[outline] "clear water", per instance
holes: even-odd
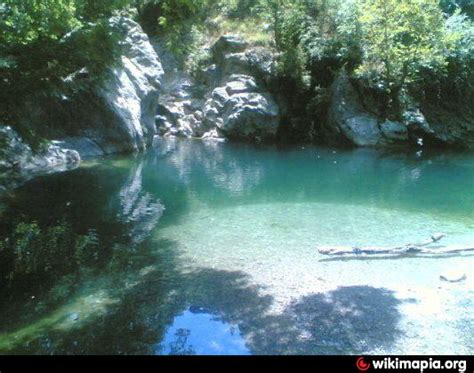
[[[0,325],[0,353],[73,354],[361,354],[365,353],[420,354],[474,354],[474,256],[382,258],[328,258],[317,253],[317,245],[397,245],[422,241],[435,232],[447,232],[446,243],[474,243],[474,155],[461,153],[426,154],[381,152],[373,150],[345,151],[314,147],[285,149],[184,141],[165,141],[143,156],[110,158],[87,163],[75,171],[38,178],[3,199],[0,211],[2,238],[16,239],[11,230],[20,222],[36,222],[42,228],[66,225],[75,236],[92,232],[97,242],[80,255],[78,250],[68,254],[54,247],[42,246],[41,265],[28,259],[35,247],[13,253],[2,262]],[[451,269],[467,275],[467,280],[457,283],[440,282],[440,274]],[[62,244],[77,247],[67,239]]]

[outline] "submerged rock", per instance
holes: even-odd
[[[73,322],[79,321],[80,317],[80,314],[77,312],[73,312],[75,313],[72,313],[68,315],[68,319],[71,321],[75,321]]]

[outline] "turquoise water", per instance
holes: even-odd
[[[445,243],[474,243],[474,154],[461,153],[399,153],[370,150],[340,150],[314,147],[296,148],[256,147],[244,145],[172,140],[160,143],[144,155],[111,158],[90,162],[73,171],[39,178],[3,198],[0,227],[3,239],[1,281],[0,353],[79,354],[359,354],[370,353],[431,354],[474,353],[474,257],[466,254],[444,257],[366,258],[327,258],[317,252],[318,245],[396,245],[419,242],[437,232],[448,233]],[[467,280],[453,284],[440,281],[440,274],[451,269],[467,275]],[[30,227],[35,222],[41,234]]]

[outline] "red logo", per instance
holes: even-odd
[[[365,362],[363,357],[361,357],[357,360],[356,364],[357,368],[361,371],[364,372],[368,371],[371,367],[371,364]]]

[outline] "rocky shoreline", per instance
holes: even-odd
[[[151,42],[138,23],[126,18],[116,18],[115,22],[126,28],[127,33],[120,65],[111,67],[102,83],[85,92],[60,99],[25,103],[21,121],[34,126],[53,126],[55,135],[46,149],[41,152],[34,152],[11,127],[0,127],[0,171],[3,175],[0,181],[0,190],[13,188],[39,174],[66,170],[77,166],[82,159],[117,153],[142,151],[151,146],[156,138],[167,137],[198,138],[209,141],[276,142],[281,128],[285,125],[286,100],[271,89],[278,84],[274,73],[277,56],[268,49],[251,45],[237,35],[223,35],[209,49],[210,61],[193,76],[180,70],[159,42]],[[389,147],[393,146],[474,148],[474,126],[468,121],[454,121],[447,123],[427,120],[420,108],[414,106],[403,114],[403,120],[387,120],[343,71],[339,71],[330,88],[330,100],[326,120],[319,124],[316,136],[321,143],[340,146],[363,147]],[[70,85],[79,84],[86,70],[67,78]]]

